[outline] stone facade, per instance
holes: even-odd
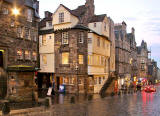
[[[147,43],[145,41],[144,43],[144,39],[141,43],[141,46],[138,46],[137,49],[137,54],[138,68],[138,78],[147,78],[148,76],[148,52],[149,52],[147,47]]]
[[[67,29],[69,30],[57,31],[55,33],[55,67],[56,77],[55,79],[56,83],[56,87],[58,91],[59,89],[59,85],[62,84],[66,84],[66,92],[71,93],[75,93],[78,91],[83,94],[87,87],[86,88],[87,78],[87,65],[88,60],[87,49],[88,51],[87,42],[87,38],[88,38],[87,34],[87,30],[79,29]],[[64,32],[68,32],[68,44],[63,44],[62,41],[62,33]],[[63,64],[61,60],[65,57],[62,57],[62,53],[68,53],[69,55],[68,60],[69,60],[67,64]],[[83,43],[79,43],[78,40],[79,40],[79,36],[76,36],[83,31],[84,35]],[[82,55],[83,57],[83,63],[81,64],[79,64],[79,55]]]
[[[127,37],[127,33],[126,28],[127,26],[125,22],[120,23],[122,24],[115,24],[115,39],[116,37],[115,41],[116,45],[115,44],[116,48],[116,71],[118,75],[119,79],[121,79],[120,83],[121,83],[122,86],[124,83],[124,79],[127,80],[131,78],[131,66],[129,60],[130,62],[130,46],[129,39]]]
[[[1,55],[3,58],[3,65],[1,65],[8,73],[8,82],[10,82],[10,80],[14,79],[16,84],[15,84],[13,88],[9,87],[8,94],[23,96],[23,93],[25,93],[31,96],[31,93],[28,92],[28,89],[31,89],[33,85],[33,77],[35,69],[36,66],[37,68],[37,47],[38,41],[37,43],[38,33],[38,17],[39,16],[34,14],[36,13],[38,14],[38,1],[29,1],[29,2],[22,5],[23,3],[19,1],[14,2],[17,4],[18,9],[21,9],[19,15],[17,16],[13,15],[12,11],[14,7],[13,4],[14,1],[8,0],[3,0],[1,1],[0,10],[0,40],[1,38],[0,45],[0,49]],[[22,94],[18,91],[23,91],[23,92]],[[14,92],[11,90],[15,90]]]

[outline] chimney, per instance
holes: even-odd
[[[52,15],[52,13],[48,11],[45,11],[45,18],[51,17]]]
[[[132,26],[131,33],[134,34],[135,34],[135,30]]]

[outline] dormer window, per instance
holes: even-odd
[[[94,23],[94,27],[96,27],[96,23]]]
[[[59,23],[63,23],[64,21],[64,13],[62,12],[63,13],[59,13]]]
[[[47,22],[47,27],[52,27],[52,22],[50,21],[51,22]]]

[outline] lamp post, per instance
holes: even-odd
[[[75,67],[77,78],[77,94],[79,94],[79,83],[78,70],[78,64],[76,63]]]
[[[12,13],[14,16],[18,16],[20,13],[19,9],[17,9],[16,7],[12,9]]]

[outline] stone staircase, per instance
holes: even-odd
[[[111,76],[110,75],[102,87],[99,93],[101,96],[102,96],[113,93],[114,91],[114,86],[116,78],[117,77]]]

